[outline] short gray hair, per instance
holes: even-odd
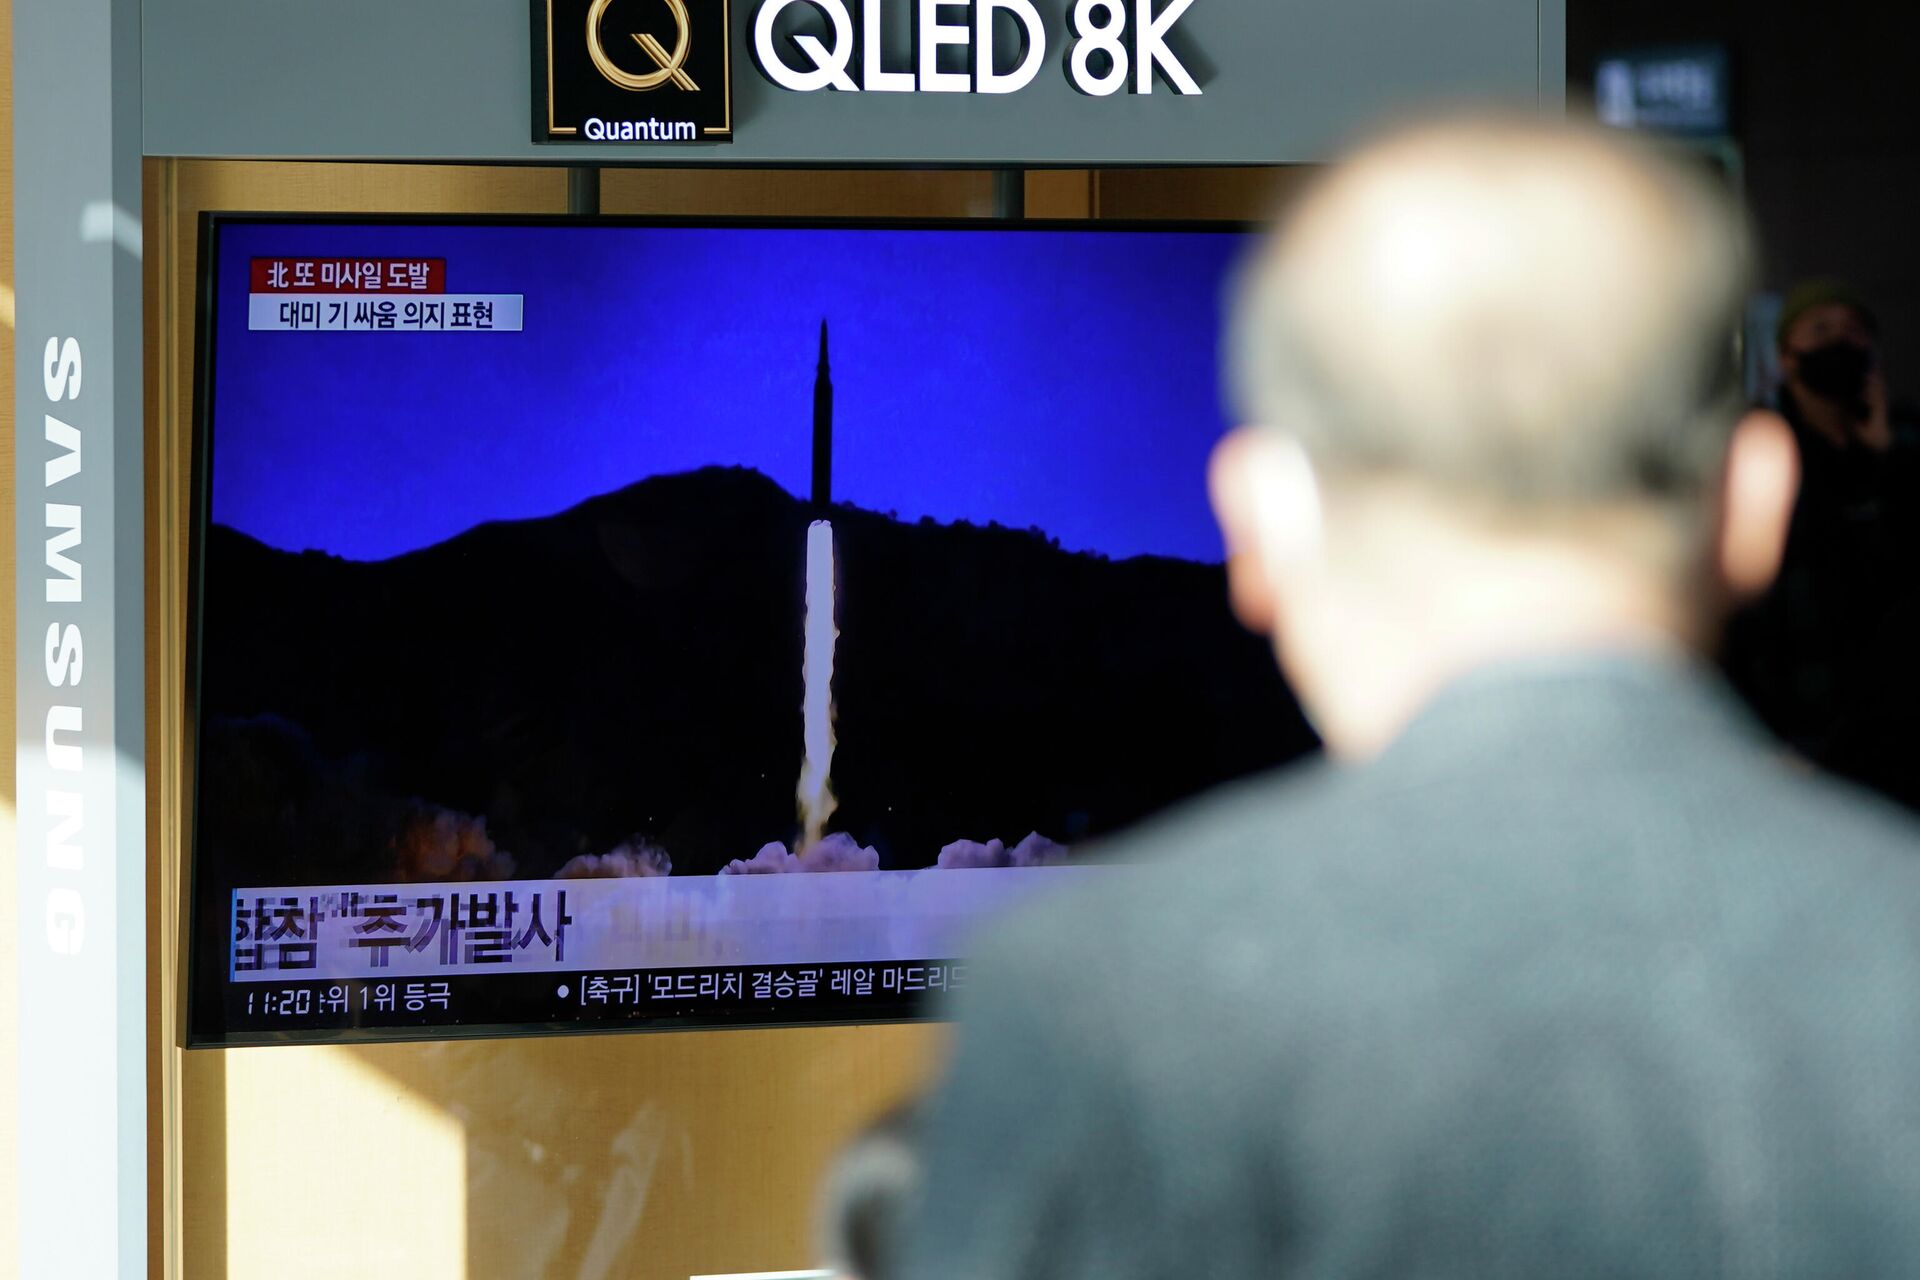
[[[1713,480],[1742,407],[1737,360],[1739,321],[1752,276],[1753,238],[1743,210],[1710,176],[1625,135],[1535,118],[1472,117],[1427,124],[1387,135],[1323,177],[1244,271],[1231,327],[1230,372],[1239,409],[1250,421],[1292,433],[1329,475],[1404,474],[1452,493],[1515,508],[1551,508],[1644,499],[1696,505]]]

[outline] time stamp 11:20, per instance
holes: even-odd
[[[337,983],[248,989],[243,1010],[247,1016],[288,1017],[343,1015],[354,1012],[390,1013],[403,1011],[417,1013],[451,1008],[450,983],[418,980],[418,982]]]

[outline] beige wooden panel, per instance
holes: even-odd
[[[168,199],[175,173],[169,164],[146,160],[142,172],[143,274],[144,530],[146,754],[147,772],[148,1106],[150,1275],[181,1275],[182,1238],[179,1212],[183,1146],[179,1040],[183,965],[180,914],[182,875],[180,797],[184,795],[183,702],[185,592],[186,434],[173,429],[183,409],[175,394],[188,377],[180,353],[191,350],[191,331],[179,332],[174,323],[176,243]]]
[[[729,171],[627,168],[602,170],[601,212],[611,214],[831,217],[929,217],[984,216],[992,213],[992,174],[981,171],[927,170],[859,170],[837,171],[791,170]]]
[[[814,1188],[825,1159],[861,1123],[920,1085],[938,1049],[939,1029],[923,1026],[639,1035],[186,1053],[180,1049],[180,914],[188,774],[181,748],[188,719],[182,688],[196,214],[205,209],[556,213],[565,205],[561,170],[154,160],[147,167],[150,876],[156,888],[153,938],[157,1179],[165,1274],[198,1280],[385,1270],[420,1276],[673,1279],[700,1272],[801,1267],[810,1262]],[[710,187],[608,174],[608,210],[651,202],[677,211],[967,214],[986,175],[700,175]]]
[[[1094,211],[1101,218],[1149,220],[1262,220],[1269,217],[1316,172],[1313,166],[1178,168],[1098,171]]]
[[[1090,170],[1036,170],[1028,173],[1025,182],[1025,214],[1030,219],[1075,219],[1092,217],[1095,176]]]
[[[564,213],[567,184],[564,169],[505,166],[467,166],[403,164],[301,163],[268,161],[179,160],[166,162],[172,173],[172,215],[179,218],[191,239],[195,214],[203,210],[399,213]]]

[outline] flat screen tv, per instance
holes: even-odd
[[[339,219],[212,215],[203,224],[190,687],[196,733],[190,1021],[193,1044],[880,1020],[926,1015],[931,997],[965,984],[968,930],[1012,901],[1100,874],[1100,838],[1212,786],[1297,756],[1313,742],[1264,645],[1231,618],[1203,463],[1224,427],[1216,360],[1225,279],[1246,238],[1240,229],[1092,224]]]

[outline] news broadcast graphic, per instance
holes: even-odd
[[[1101,838],[1216,784],[1296,757],[1314,742],[1262,642],[1234,622],[1204,484],[1206,456],[1224,429],[1216,357],[1226,278],[1245,240],[1237,229],[1037,225],[335,220],[215,216],[205,226],[195,574],[197,751],[191,1025],[193,1043],[868,1020],[918,1016],[965,980],[970,936],[992,912],[1120,869],[1099,866]]]
[[[534,142],[687,144],[731,142],[733,130],[730,0],[530,0]]]
[[[258,258],[251,262],[248,325],[249,329],[422,330],[465,332],[518,331],[521,327],[521,295],[447,294],[444,261],[432,259],[330,259],[326,258]]]

